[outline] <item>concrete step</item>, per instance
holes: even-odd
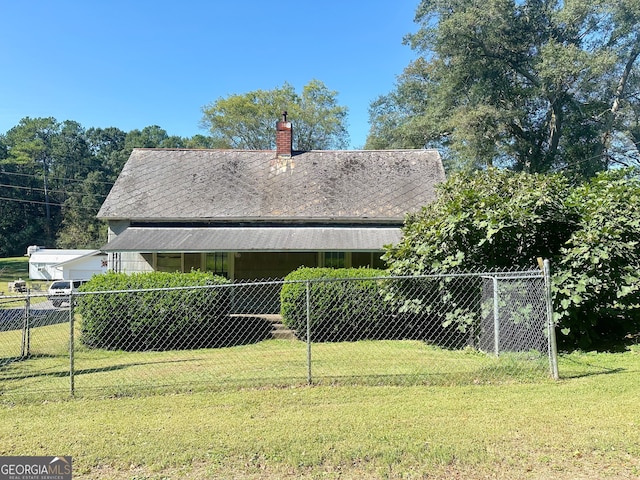
[[[287,327],[281,322],[281,318],[271,318],[272,326],[272,330],[271,335],[273,339],[288,339],[292,340],[296,339],[295,332]]]
[[[282,319],[281,315],[277,314],[232,314],[231,317],[240,317],[247,316],[260,318],[267,321],[271,323],[272,327],[271,334],[271,338],[276,339],[288,339],[295,340],[296,338],[294,330],[289,329],[282,323]]]
[[[273,330],[271,333],[271,339],[275,339],[296,340],[297,338],[295,335],[294,331],[290,330]]]

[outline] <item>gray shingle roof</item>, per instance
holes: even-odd
[[[278,221],[282,220],[355,221],[403,219],[405,212],[414,211],[435,199],[435,185],[445,179],[441,158],[436,150],[343,151],[319,151],[297,152],[290,158],[278,158],[273,151],[148,149],[134,149],[97,216],[109,220],[125,219],[135,221],[226,221],[249,220]]]

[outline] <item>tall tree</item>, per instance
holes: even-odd
[[[43,230],[43,217],[40,204],[41,198],[38,190],[41,186],[40,180],[25,172],[25,168],[9,159],[9,147],[5,141],[5,137],[3,134],[0,138],[0,256],[15,256],[24,254],[23,245],[29,244],[28,239],[35,237],[39,238]],[[38,203],[33,203],[34,195]]]
[[[100,171],[91,171],[85,179],[73,186],[73,193],[68,195],[63,205],[63,216],[60,228],[57,233],[56,247],[65,248],[99,248],[107,242],[107,225],[102,221],[97,219],[96,215],[106,197],[110,183],[106,182],[105,174]]]
[[[93,157],[90,151],[86,136],[85,129],[77,122],[68,120],[61,122],[52,140],[52,154],[54,161],[52,168],[52,174],[57,180],[56,185],[59,189],[63,189],[69,181],[85,178],[88,173],[98,167],[93,162]]]
[[[122,169],[128,157],[129,152],[125,149],[126,132],[114,127],[106,128],[91,128],[87,130],[86,136],[89,148],[98,166],[104,173],[107,181],[114,182]]]
[[[251,149],[275,149],[274,123],[279,119],[280,112],[287,111],[290,119],[295,122],[293,130],[293,145],[295,150],[328,149],[339,149],[346,148],[349,139],[346,124],[348,109],[337,104],[337,92],[329,90],[323,83],[317,80],[313,80],[303,87],[300,96],[290,84],[286,83],[281,87],[270,90],[257,90],[243,94],[236,94],[216,101],[203,107],[202,127],[208,129],[217,145],[228,148]]]
[[[12,173],[25,175],[40,179],[40,187],[33,190],[35,197],[30,200],[32,205],[40,205],[43,211],[40,217],[44,217],[43,231],[39,236],[41,244],[52,245],[54,241],[56,228],[59,221],[59,203],[52,197],[50,176],[54,167],[55,159],[54,149],[55,139],[60,130],[60,124],[53,118],[33,118],[25,117],[13,128],[6,133],[5,140],[8,147],[9,163],[14,163],[18,168]]]
[[[106,243],[107,227],[105,223],[96,219],[96,214],[127,159],[125,148],[126,132],[113,127],[107,128],[91,128],[85,132],[84,139],[91,156],[87,163],[89,170],[81,176],[71,181],[68,188],[69,192],[64,201],[62,210],[63,216],[60,228],[57,232],[56,246],[63,248],[98,248]]]
[[[622,154],[620,138],[630,138],[629,113],[638,102],[636,65],[640,46],[640,2],[636,0],[609,1],[605,0],[562,2],[558,0],[422,0],[417,8],[416,21],[421,27],[416,33],[406,37],[406,42],[421,55],[404,70],[393,93],[380,98],[371,105],[371,129],[366,147],[400,144],[413,147],[438,146],[466,168],[497,165],[533,172],[563,169],[583,178],[617,163],[628,163],[629,149]],[[635,163],[639,158],[637,148],[631,157]]]
[[[166,131],[157,125],[152,125],[139,130],[135,129],[127,133],[125,140],[125,149],[129,154],[131,149],[136,148],[180,148],[184,147],[184,141],[179,137],[174,136],[170,137]]]
[[[218,140],[210,136],[199,134],[197,134],[192,137],[185,140],[185,148],[198,149],[210,149],[229,148],[227,143],[222,140]]]

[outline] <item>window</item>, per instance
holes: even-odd
[[[198,270],[202,269],[202,253],[183,253],[183,272],[188,273],[192,271]]]
[[[347,266],[346,261],[346,256],[345,252],[324,252],[324,267],[333,268],[344,268]]]
[[[228,264],[226,252],[213,252],[211,253],[157,253],[155,268],[156,271],[173,273],[178,272],[188,273],[195,270],[201,270],[210,272],[228,278]]]
[[[162,272],[168,272],[172,273],[177,272],[182,272],[182,255],[179,253],[157,253],[157,263],[156,270]]]
[[[228,269],[227,252],[215,252],[211,253],[206,253],[206,271],[228,278]]]
[[[382,269],[386,268],[385,262],[381,258],[384,252],[378,251],[372,252],[351,252],[351,267],[355,268],[362,267]]]

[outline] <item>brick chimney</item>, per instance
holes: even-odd
[[[291,157],[292,153],[292,123],[287,121],[287,111],[282,111],[282,120],[276,123],[276,150],[277,156],[284,157]]]

